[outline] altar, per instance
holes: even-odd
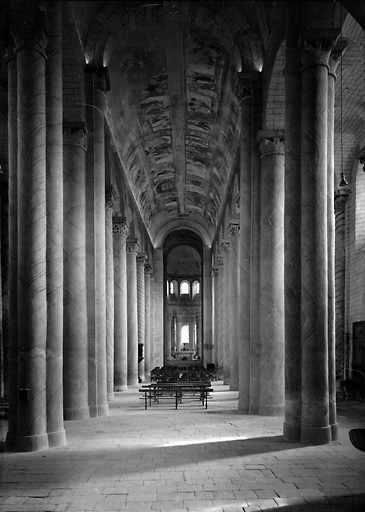
[[[194,360],[196,357],[196,352],[192,350],[182,350],[180,351],[176,351],[173,353],[173,357],[178,360]]]

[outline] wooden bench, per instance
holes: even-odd
[[[0,397],[0,411],[4,411],[6,419],[8,417],[9,411],[9,403],[8,399],[4,397]]]
[[[179,404],[183,404],[183,400],[199,400],[207,410],[208,399],[213,391],[213,389],[210,382],[179,382],[177,383],[154,383],[142,386],[139,390],[140,393],[144,393],[144,397],[145,409],[152,406],[152,402],[159,404],[161,399],[169,399],[173,398],[175,402],[175,409],[177,409]]]

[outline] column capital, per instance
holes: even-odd
[[[239,235],[240,233],[240,225],[239,221],[230,221],[227,229],[229,236],[230,236],[234,237]]]
[[[359,152],[358,156],[359,162],[360,160],[361,165],[363,165],[363,170],[365,173],[365,145]]]
[[[105,93],[110,90],[110,81],[108,72],[108,68],[105,66],[96,66],[88,63],[85,67],[85,74],[90,74],[94,75],[94,88],[101,91],[101,92]]]
[[[136,253],[139,245],[138,240],[134,238],[135,239],[128,239],[126,243],[126,252],[129,253]]]
[[[105,203],[106,209],[113,210],[113,208],[116,203],[116,197],[113,192],[113,188],[111,185],[110,188],[106,191],[105,198]]]
[[[351,192],[347,189],[339,189],[339,190],[335,192],[334,203],[335,214],[338,214],[344,212],[346,203],[348,198]]]
[[[229,253],[230,251],[230,241],[222,241],[221,243],[221,247],[222,253]]]
[[[285,134],[284,130],[260,130],[257,135],[257,139],[261,153],[262,153],[261,158],[269,155],[276,154],[285,155]]]
[[[318,34],[322,32],[319,27],[312,30],[308,30],[304,32],[300,41],[301,50],[302,70],[312,66],[326,66],[329,70],[329,57],[335,46],[339,33],[339,29],[325,29],[326,36],[318,39]]]
[[[336,72],[347,46],[348,42],[347,40],[342,40],[338,42],[337,43],[332,50],[329,56],[329,74],[333,76],[336,80],[337,77]]]
[[[82,121],[74,122],[63,122],[63,144],[75,145],[81,147],[85,152],[87,149],[87,131],[85,127],[85,123],[86,122]]]
[[[259,73],[250,73],[238,72],[235,76],[234,93],[237,98],[239,102],[253,96],[253,89],[252,82],[258,81],[259,77]]]
[[[212,277],[214,278],[218,277],[219,272],[219,268],[217,267],[213,267],[212,270]]]
[[[138,253],[140,254],[137,254],[137,264],[143,268],[147,260],[147,258],[146,254],[142,253]],[[138,242],[137,243],[138,245]]]
[[[148,261],[144,266],[144,270],[146,275],[151,275],[153,270],[152,267],[152,266]]]
[[[127,221],[125,217],[114,217],[112,223],[113,221],[113,225],[112,230],[113,235],[122,235],[127,236],[129,232],[129,227]]]
[[[224,258],[222,254],[221,254],[216,257],[216,264],[219,268],[219,266],[223,266],[224,262]]]
[[[15,44],[15,54],[16,54],[25,49],[30,49],[37,52],[45,58],[46,58],[46,52],[47,38],[45,34],[45,12],[39,8],[36,2],[32,2],[30,1],[15,9],[10,19],[10,31],[14,38]]]

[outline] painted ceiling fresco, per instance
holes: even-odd
[[[122,162],[132,187],[133,194],[147,227],[153,222],[162,223],[177,217],[195,219],[209,230],[216,224],[219,210],[232,168],[239,136],[239,111],[238,102],[232,91],[236,71],[227,48],[214,35],[211,27],[214,20],[208,16],[200,17],[198,21],[170,13],[157,22],[146,25],[124,35],[120,32],[108,65],[111,87],[108,97],[109,125]]]

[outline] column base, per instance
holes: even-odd
[[[336,441],[338,438],[338,424],[336,423],[331,425],[330,424],[331,431],[331,435],[332,441]]]
[[[49,446],[50,448],[55,447],[64,446],[66,443],[66,433],[64,429],[56,432],[48,432],[48,440]]]
[[[238,406],[238,413],[241,414],[248,414],[249,412],[249,404],[247,403],[239,403]]]
[[[237,385],[233,383],[230,383],[230,391],[238,391],[239,389],[238,383]]]
[[[98,405],[97,408],[97,413],[98,417],[108,416],[109,414],[109,408],[108,404],[104,404],[102,405]]]
[[[14,451],[15,446],[16,434],[10,433],[12,432],[7,432],[6,441],[6,447],[8,451]]]
[[[283,414],[284,412],[284,405],[259,405],[258,408],[258,415],[265,416],[279,416]]]
[[[301,443],[306,444],[319,445],[324,444],[328,444],[332,441],[331,434],[331,429],[329,426],[325,427],[313,427],[301,426]]]
[[[107,397],[107,401],[110,402],[114,401],[115,400],[114,393],[114,392],[112,393],[108,393]]]
[[[300,436],[301,432],[300,425],[295,425],[284,422],[283,427],[283,437],[285,441],[292,442],[300,442]]]
[[[124,385],[118,385],[114,387],[114,392],[119,392],[126,391],[128,390],[128,386],[126,384]]]
[[[28,436],[17,436],[15,440],[15,444],[14,449],[15,452],[33,452],[43,450],[49,448],[48,438],[48,434],[40,434],[42,435]]]
[[[138,378],[136,378],[134,379],[128,380],[128,387],[138,386],[139,382],[138,384]]]
[[[88,419],[91,417],[89,407],[84,407],[86,408],[64,408],[64,420],[73,420]]]
[[[249,407],[249,414],[252,415],[258,415],[258,405],[256,404],[250,404]]]

